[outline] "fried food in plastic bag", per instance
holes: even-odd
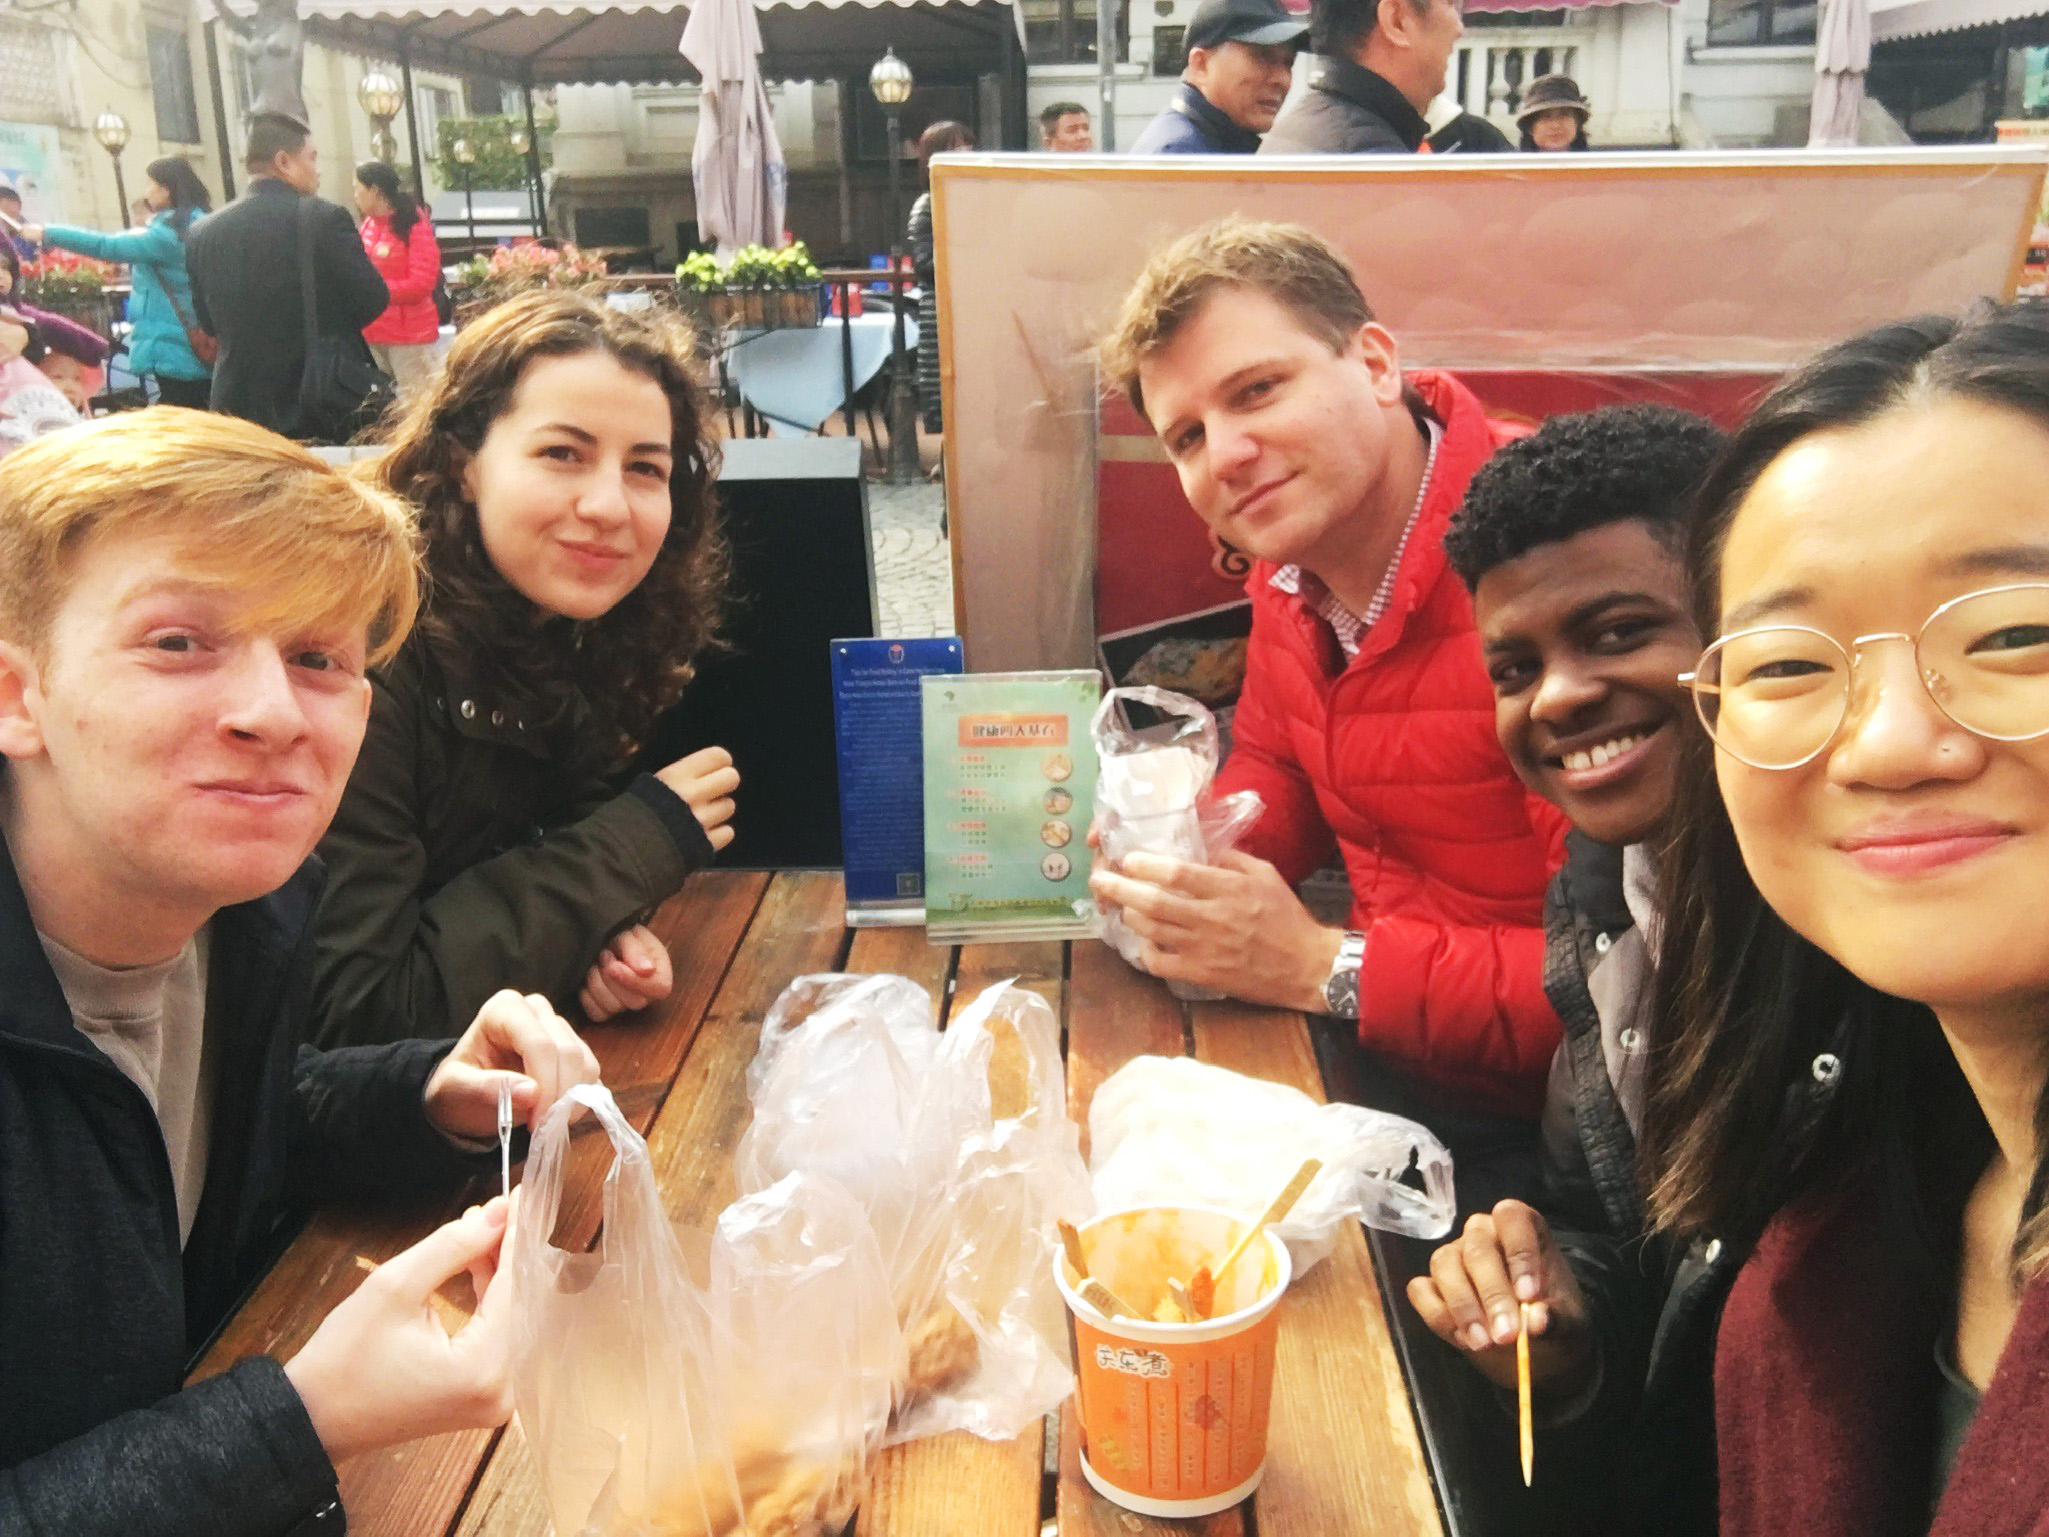
[[[805,1018],[777,1029],[772,1060],[749,1071],[755,1117],[734,1158],[739,1188],[751,1190],[800,1169],[829,1171],[860,1200],[875,1231],[907,1349],[890,1443],[962,1428],[992,1439],[1008,1439],[1058,1405],[1071,1389],[1064,1320],[1051,1269],[1054,1218],[1087,1216],[1090,1202],[1077,1129],[1067,1118],[1057,1019],[1043,999],[1010,983],[998,984],[958,1009],[945,1032],[929,1037],[930,1001],[902,978],[806,977],[791,985],[789,1015],[808,1008]]]

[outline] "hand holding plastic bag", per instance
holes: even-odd
[[[1212,712],[1192,698],[1154,686],[1108,690],[1093,717],[1091,729],[1099,760],[1096,800],[1096,831],[1102,856],[1115,867],[1134,852],[1157,853],[1195,864],[1215,864],[1265,811],[1260,797],[1250,790],[1218,799],[1208,794],[1220,759],[1218,730]],[[1114,909],[1098,910],[1099,935],[1130,963],[1140,965],[1145,945]],[[1164,717],[1162,723],[1139,730],[1128,724],[1127,703],[1144,704]],[[1179,982],[1168,984],[1177,997],[1206,999],[1223,996],[1213,990]]]
[[[1101,1084],[1090,1105],[1091,1166],[1097,1206],[1103,1210],[1190,1203],[1218,1207],[1254,1219],[1306,1158],[1317,1158],[1325,1165],[1275,1231],[1288,1242],[1298,1276],[1330,1252],[1339,1223],[1353,1216],[1384,1230],[1427,1239],[1448,1233],[1454,1214],[1451,1156],[1432,1132],[1403,1118],[1349,1104],[1319,1104],[1293,1087],[1246,1076],[1190,1058],[1136,1057]],[[1412,1163],[1421,1175],[1422,1189],[1402,1180]]]

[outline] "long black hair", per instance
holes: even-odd
[[[392,210],[390,224],[393,231],[402,241],[409,242],[411,232],[421,216],[419,204],[401,181],[393,168],[381,161],[371,160],[357,165],[354,174],[357,182],[380,193]]]
[[[1659,1037],[1652,1053],[1641,1143],[1649,1209],[1656,1227],[1682,1238],[1713,1234],[1746,1246],[1756,1240],[1777,1207],[1823,1182],[1875,1164],[1915,1242],[1912,1256],[1951,1278],[1964,1200],[1993,1150],[1990,1131],[1929,1008],[1879,992],[1790,928],[1766,903],[1750,877],[1716,781],[1712,746],[1698,732],[1683,746],[1670,843],[1660,852],[1662,944],[1653,997]],[[1722,554],[1735,514],[1769,464],[1813,433],[1863,424],[1902,404],[1950,397],[1985,402],[2025,414],[2049,430],[2049,303],[1978,307],[1961,319],[1922,317],[1883,326],[1824,351],[1775,387],[1734,435],[1697,494],[1687,549],[1695,615],[1704,636],[1718,633]],[[2017,1277],[2049,1265],[2049,1158],[2037,1159],[2012,1254]],[[2049,1088],[2034,1114],[2038,1147],[2049,1148]]]
[[[146,168],[146,176],[171,194],[172,223],[182,241],[193,218],[212,209],[212,196],[188,161],[178,156],[167,156],[151,161]]]

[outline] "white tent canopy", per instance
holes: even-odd
[[[1871,37],[1876,43],[2002,23],[2049,14],[2049,0],[1871,0]]]
[[[616,0],[596,7],[548,0],[298,0],[308,37],[331,46],[393,62],[535,84],[692,82],[697,76],[677,50],[690,7],[672,0]],[[1015,34],[1010,0],[755,0],[763,43],[762,73],[768,79],[862,78],[888,45],[921,73],[990,70]],[[211,0],[194,0],[203,19],[214,15]],[[235,0],[238,12],[253,9],[245,0]]]

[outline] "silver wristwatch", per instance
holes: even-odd
[[[1343,936],[1339,950],[1322,990],[1326,1013],[1335,1018],[1358,1019],[1360,1012],[1360,982],[1366,941],[1363,932],[1347,931]]]

